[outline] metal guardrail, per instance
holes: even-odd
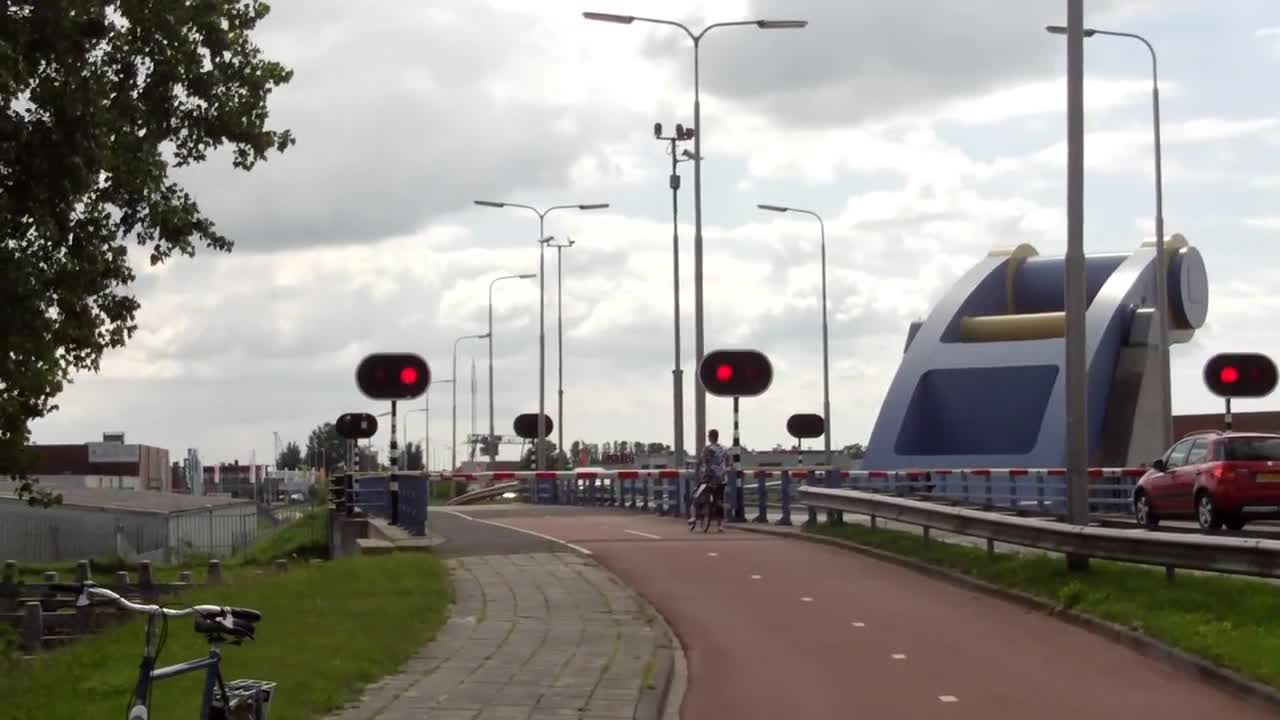
[[[1271,578],[1280,577],[1280,541],[1258,539],[1192,535],[1070,525],[1052,520],[1025,518],[850,490],[809,487],[802,487],[797,493],[808,506],[820,509],[857,513],[957,534],[983,538],[992,541],[1061,553],[1140,564]]]
[[[1052,552],[1154,566],[1280,579],[1280,540],[1071,525],[1061,522],[1060,503],[1065,503],[1065,474],[1062,470],[1003,469],[951,471],[830,471],[824,468],[744,469],[745,487],[731,482],[727,505],[732,519],[735,501],[742,520],[748,494],[755,494],[756,522],[767,521],[772,492],[776,488],[782,506],[778,524],[790,525],[792,504],[803,504],[812,523],[820,510],[836,514],[850,512],[989,541]],[[525,502],[626,508],[666,515],[684,514],[692,473],[672,470],[619,470],[607,472],[510,472],[468,475],[468,479],[487,481],[508,489],[515,481]],[[1132,488],[1144,470],[1133,468],[1092,469],[1089,474],[1091,512],[1130,511]]]

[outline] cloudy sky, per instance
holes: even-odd
[[[61,411],[33,425],[36,442],[84,442],[112,429],[178,454],[196,446],[206,462],[270,456],[274,430],[287,442],[345,411],[383,411],[354,388],[354,365],[368,351],[405,349],[427,356],[438,379],[450,377],[455,338],[486,331],[490,279],[538,270],[537,218],[527,211],[477,208],[474,198],[540,205],[610,202],[608,211],[551,213],[545,230],[576,245],[562,254],[566,439],[671,441],[672,291],[669,159],[650,131],[654,122],[692,124],[692,56],[689,40],[671,27],[586,22],[580,11],[637,12],[692,24],[759,17],[809,20],[807,30],[720,29],[707,36],[702,51],[707,346],[754,346],[773,357],[776,380],[766,397],[743,402],[743,440],[754,447],[785,441],[785,417],[821,409],[818,229],[812,218],[758,212],[759,202],[808,207],[826,218],[831,324],[833,441],[864,442],[901,354],[907,328],[961,272],[994,247],[1029,241],[1044,254],[1061,254],[1065,235],[1065,41],[1041,29],[1064,20],[1065,0],[572,0],[277,0],[258,37],[267,53],[296,69],[295,81],[272,98],[273,124],[295,130],[297,147],[244,176],[223,156],[182,177],[236,246],[233,255],[206,254],[152,269],[139,260],[140,329],[128,348],[108,355],[99,374],[80,376],[59,399]],[[1161,53],[1166,230],[1183,233],[1205,256],[1212,283],[1209,322],[1192,344],[1174,347],[1174,412],[1214,412],[1220,404],[1202,388],[1198,369],[1211,352],[1251,348],[1280,355],[1274,262],[1280,255],[1280,5],[1273,0],[1089,0],[1086,24],[1144,34]],[[1086,42],[1086,242],[1088,251],[1126,251],[1154,232],[1148,54],[1137,42],[1100,37]],[[499,282],[493,303],[497,428],[510,434],[512,416],[537,409],[538,282]],[[688,443],[693,440],[692,165],[681,165],[681,280]],[[477,358],[480,432],[487,423],[486,345],[470,339],[459,344],[458,436],[470,430],[470,359]],[[548,409],[556,415],[556,254],[547,254]],[[441,461],[448,461],[451,386],[431,389],[430,444]],[[709,424],[729,429],[729,402],[709,398]],[[423,413],[409,415],[410,438],[423,438]],[[1239,411],[1271,406],[1241,401]]]

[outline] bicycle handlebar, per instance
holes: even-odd
[[[168,617],[184,617],[194,615],[199,617],[196,624],[197,631],[205,633],[222,632],[237,636],[254,638],[254,624],[262,619],[262,614],[254,609],[208,605],[198,605],[182,609],[163,608],[157,605],[146,605],[131,602],[112,591],[101,587],[90,581],[81,583],[52,583],[48,585],[50,591],[77,595],[76,605],[81,606],[90,604],[89,596],[94,595],[110,601],[125,610],[145,614],[154,614],[161,612]]]

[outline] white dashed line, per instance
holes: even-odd
[[[941,695],[937,697],[941,702],[948,703],[953,703],[958,702],[958,697],[951,695]]]
[[[759,580],[762,579],[762,576],[758,574],[753,574],[752,576],[751,574],[751,579],[755,580]]]
[[[624,529],[624,532],[635,535],[651,539],[663,539],[659,535],[638,531],[628,529]]]
[[[706,554],[710,557],[717,557],[719,553],[715,552],[709,552]]]
[[[902,660],[907,658],[906,654],[900,653],[895,653],[890,656],[896,660]]]
[[[813,602],[813,598],[808,596],[804,596],[800,598],[802,602]]]
[[[860,628],[865,627],[865,623],[855,621],[851,623],[853,627],[858,628]]]
[[[592,551],[578,545],[545,534],[496,521],[482,519],[461,513],[457,511],[440,508],[441,511],[476,522],[487,524],[523,533],[549,541],[559,543],[576,551],[584,555],[593,555]]]

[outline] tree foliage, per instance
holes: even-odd
[[[304,465],[303,460],[303,455],[301,447],[295,442],[290,441],[284,447],[276,461],[277,468],[287,470],[298,470]]]
[[[0,28],[0,290],[0,470],[20,479],[30,464],[26,454],[30,422],[57,409],[53,401],[76,371],[98,371],[103,351],[124,346],[135,330],[139,302],[127,291],[135,276],[127,248],[130,242],[149,249],[149,263],[157,266],[177,254],[193,256],[199,244],[216,251],[230,252],[232,244],[201,211],[194,198],[170,177],[170,170],[204,162],[211,151],[229,147],[234,167],[247,171],[273,151],[282,152],[294,142],[290,131],[267,129],[269,94],[292,79],[290,69],[264,58],[250,34],[269,12],[269,5],[258,0],[6,0]]]

